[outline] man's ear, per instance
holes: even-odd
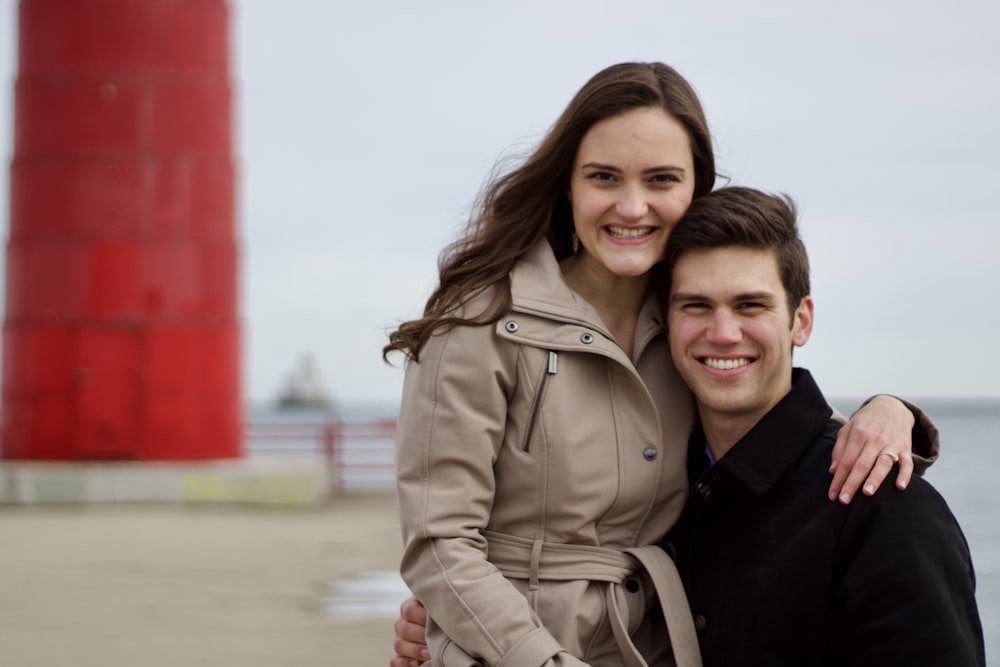
[[[813,325],[814,317],[814,305],[811,296],[804,296],[793,315],[792,328],[792,341],[795,346],[800,347],[804,345],[810,337]]]

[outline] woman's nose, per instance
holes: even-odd
[[[648,205],[641,189],[637,187],[626,187],[622,192],[616,206],[616,213],[627,220],[636,220],[645,216],[648,211]]]

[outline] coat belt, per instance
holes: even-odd
[[[608,582],[605,595],[609,618],[615,638],[621,650],[626,667],[648,667],[629,636],[622,610],[626,605],[623,582],[641,570],[646,573],[655,590],[665,618],[676,665],[680,667],[702,667],[696,632],[681,581],[673,562],[662,549],[652,546],[617,549],[606,547],[548,542],[539,537],[533,540],[488,530],[483,533],[488,543],[488,560],[508,578],[528,580],[530,589],[537,589],[539,580],[553,580],[557,581],[584,580]]]

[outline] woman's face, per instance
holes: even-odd
[[[583,260],[596,260],[602,269],[621,277],[644,276],[662,257],[670,231],[683,215],[692,200],[695,184],[693,157],[687,133],[679,121],[660,108],[643,106],[597,122],[584,136],[578,149],[570,180],[570,196],[575,230],[578,236]]]

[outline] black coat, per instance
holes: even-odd
[[[718,462],[711,467],[700,431],[692,437],[689,464],[693,487],[683,517],[669,538],[677,549],[679,566],[697,626],[705,667],[729,665],[985,665],[982,631],[974,597],[975,579],[969,551],[962,532],[941,496],[924,479],[915,477],[905,492],[894,489],[895,470],[873,498],[858,496],[848,507],[827,498],[829,460],[839,424],[831,419],[829,406],[807,371],[796,369],[791,392]]]

